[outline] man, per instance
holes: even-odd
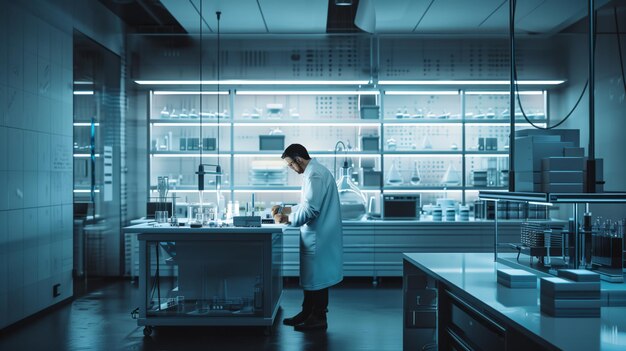
[[[282,323],[292,326],[299,331],[327,329],[327,322],[326,315],[328,303],[328,288],[343,280],[343,244],[340,202],[337,186],[333,177],[329,170],[320,164],[317,160],[310,157],[305,147],[299,144],[292,144],[286,148],[282,156],[289,167],[297,173],[303,175],[302,193],[300,203],[292,208],[276,206],[272,207],[272,214],[276,223],[288,223],[292,226],[301,227],[300,234],[300,284],[304,292],[304,299],[302,305],[302,311],[293,317],[284,319]]]

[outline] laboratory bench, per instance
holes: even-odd
[[[278,311],[283,289],[282,267],[283,225],[266,225],[254,228],[230,227],[213,227],[191,228],[187,226],[171,226],[167,223],[157,224],[153,222],[140,224],[124,228],[125,233],[137,233],[139,256],[139,289],[141,298],[139,306],[138,325],[144,326],[144,335],[150,335],[154,326],[264,326],[270,330]]]
[[[461,349],[526,350],[531,349],[554,350],[626,350],[626,306],[608,306],[604,300],[600,318],[552,317],[540,311],[540,284],[535,288],[508,288],[497,283],[497,269],[512,267],[503,261],[495,263],[493,253],[405,253],[403,257],[404,274],[403,285],[403,338],[404,350],[420,350],[438,347],[439,350]],[[626,290],[626,285],[601,282],[601,288],[604,298],[606,291]],[[502,253],[498,256],[503,259],[515,260],[515,254]],[[548,276],[543,272],[533,271],[539,277]]]
[[[343,221],[344,265],[344,275],[350,277],[373,277],[373,283],[377,282],[378,277],[402,277],[402,252],[493,252],[494,238],[494,220],[477,220],[449,222],[436,222],[427,220],[353,220]],[[283,275],[287,277],[299,277],[299,227],[283,227],[284,242],[283,249]],[[138,248],[136,234],[125,230],[126,261],[125,272],[129,277],[136,277],[139,271]],[[511,242],[519,242],[521,220],[499,220],[499,236],[502,241]]]

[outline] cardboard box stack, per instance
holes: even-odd
[[[565,269],[558,272],[559,277],[541,278],[540,291],[540,303],[541,311],[549,315],[556,317],[600,317],[600,277],[598,274],[584,270]]]

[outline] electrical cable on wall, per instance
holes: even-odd
[[[526,114],[521,102],[518,82],[517,69],[517,65],[514,60],[514,85],[516,94],[516,98],[521,112],[526,122],[536,129],[547,130],[555,129],[561,125],[570,118],[573,113],[577,108],[585,93],[589,84],[589,78],[586,82],[579,97],[573,107],[566,115],[566,116],[557,123],[551,126],[542,127],[535,124],[530,120]],[[510,0],[514,2],[513,3],[513,21],[515,14],[517,0]],[[512,118],[516,118],[514,113],[512,110],[511,114]],[[596,46],[594,40],[594,46],[593,50],[595,55]],[[512,33],[513,39],[513,47],[515,44],[514,37],[514,33]],[[597,31],[594,30],[594,38],[597,34]],[[595,12],[595,17],[597,17],[597,12]]]
[[[622,82],[624,89],[625,94],[626,92],[626,77],[624,68],[622,51],[621,46],[620,32],[619,27],[616,7],[613,7],[614,20],[616,33],[617,42],[619,58],[621,70]]]

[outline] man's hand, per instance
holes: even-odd
[[[287,215],[281,214],[275,214],[273,217],[276,224],[288,224],[289,222],[289,218]]]
[[[275,205],[271,208],[271,212],[272,216],[274,216],[278,214],[279,210],[281,207],[280,205]],[[282,208],[281,214],[286,215],[292,214],[291,213],[291,207],[282,207]]]

